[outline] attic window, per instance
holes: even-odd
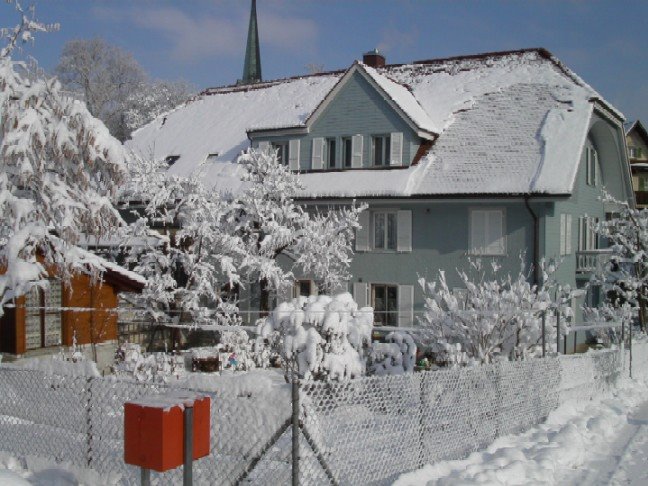
[[[213,152],[215,153],[209,153],[206,159],[206,162],[215,162],[219,154],[218,152]]]
[[[170,155],[165,158],[165,162],[167,163],[168,167],[170,167],[173,165],[179,160],[180,156],[178,155]]]

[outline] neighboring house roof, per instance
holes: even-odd
[[[639,119],[633,122],[625,125],[626,130],[625,131],[626,136],[630,134],[631,132],[635,131],[643,138],[644,142],[648,144],[648,132]]]
[[[305,188],[301,197],[402,197],[485,194],[534,194],[563,195],[571,193],[595,101],[621,122],[623,116],[602,100],[599,94],[544,49],[530,49],[518,51],[424,61],[375,69],[356,63],[349,69],[360,70],[372,79],[386,99],[394,104],[419,127],[438,135],[427,154],[413,167],[388,170],[362,169],[333,172],[313,172],[300,175]],[[240,167],[233,162],[241,151],[249,146],[247,131],[260,128],[303,127],[341,80],[344,73],[332,72],[259,84],[243,89],[232,87],[209,90],[195,100],[168,114],[164,123],[159,118],[134,133],[127,145],[147,155],[147,150],[157,158],[180,154],[180,158],[168,171],[173,174],[190,175],[210,153],[220,153],[214,162],[203,167],[203,178],[218,191],[231,194],[241,188]]]
[[[134,272],[130,271],[91,252],[78,247],[71,247],[66,256],[66,261],[74,261],[74,265],[76,269],[88,268],[101,273],[104,281],[115,286],[118,290],[139,292],[143,289],[147,282],[144,277]]]

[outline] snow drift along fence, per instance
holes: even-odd
[[[344,382],[301,382],[299,389],[299,484],[387,484],[402,473],[439,460],[462,458],[492,442],[498,436],[523,430],[543,420],[558,405],[571,398],[582,397],[588,399],[612,387],[628,364],[628,352],[604,351],[582,355],[556,357],[390,377],[372,377]],[[123,402],[142,396],[167,390],[167,386],[137,383],[109,378],[65,377],[0,365],[0,449],[20,456],[31,455],[47,456],[104,473],[121,474],[121,485],[139,485],[139,470],[123,463]],[[194,464],[195,484],[290,484],[292,471],[290,387],[278,387],[277,391],[237,396],[236,391],[209,393],[212,397],[212,454]],[[633,348],[633,372],[648,377],[648,342]],[[153,484],[175,484],[181,482],[181,469],[169,473],[152,475]]]

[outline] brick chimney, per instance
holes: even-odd
[[[363,63],[368,66],[375,68],[385,67],[385,57],[379,52],[377,48],[364,54],[363,55]]]

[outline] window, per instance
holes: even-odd
[[[273,142],[272,145],[273,149],[277,152],[277,158],[278,162],[282,165],[288,165],[289,159],[289,143],[286,141],[279,142]]]
[[[392,211],[381,211],[373,213],[373,219],[374,249],[393,250],[397,250],[397,213]]]
[[[389,164],[390,153],[391,149],[390,144],[390,135],[379,135],[372,137],[372,161],[374,166],[388,166]]]
[[[481,255],[504,255],[506,250],[504,225],[505,217],[505,212],[501,209],[473,209],[470,215],[470,246],[472,254]]]
[[[49,288],[45,290],[35,287],[26,295],[25,310],[26,315],[25,322],[25,341],[26,349],[31,349],[59,345],[61,342],[61,324],[62,286],[59,280],[49,279]]]
[[[648,191],[648,175],[639,175],[638,180],[638,190],[641,191]]]
[[[336,160],[337,156],[336,147],[336,140],[337,139],[333,138],[326,139],[327,160],[327,164],[328,168],[336,168]]]
[[[579,251],[589,251],[598,249],[598,241],[597,234],[595,230],[595,227],[598,222],[598,218],[590,217],[581,217],[579,220]]]
[[[351,137],[343,137],[342,140],[342,159],[344,168],[352,168],[352,154],[353,146]]]
[[[642,156],[642,149],[638,147],[629,147],[629,157],[632,158],[641,158]]]
[[[176,163],[179,160],[180,156],[178,155],[170,155],[165,158],[165,161],[168,167],[170,167]]]
[[[598,154],[595,148],[590,146],[586,148],[586,181],[588,185],[595,186],[598,184]]]
[[[372,284],[371,289],[372,306],[374,309],[374,321],[376,325],[396,326],[398,321],[398,285]]]

